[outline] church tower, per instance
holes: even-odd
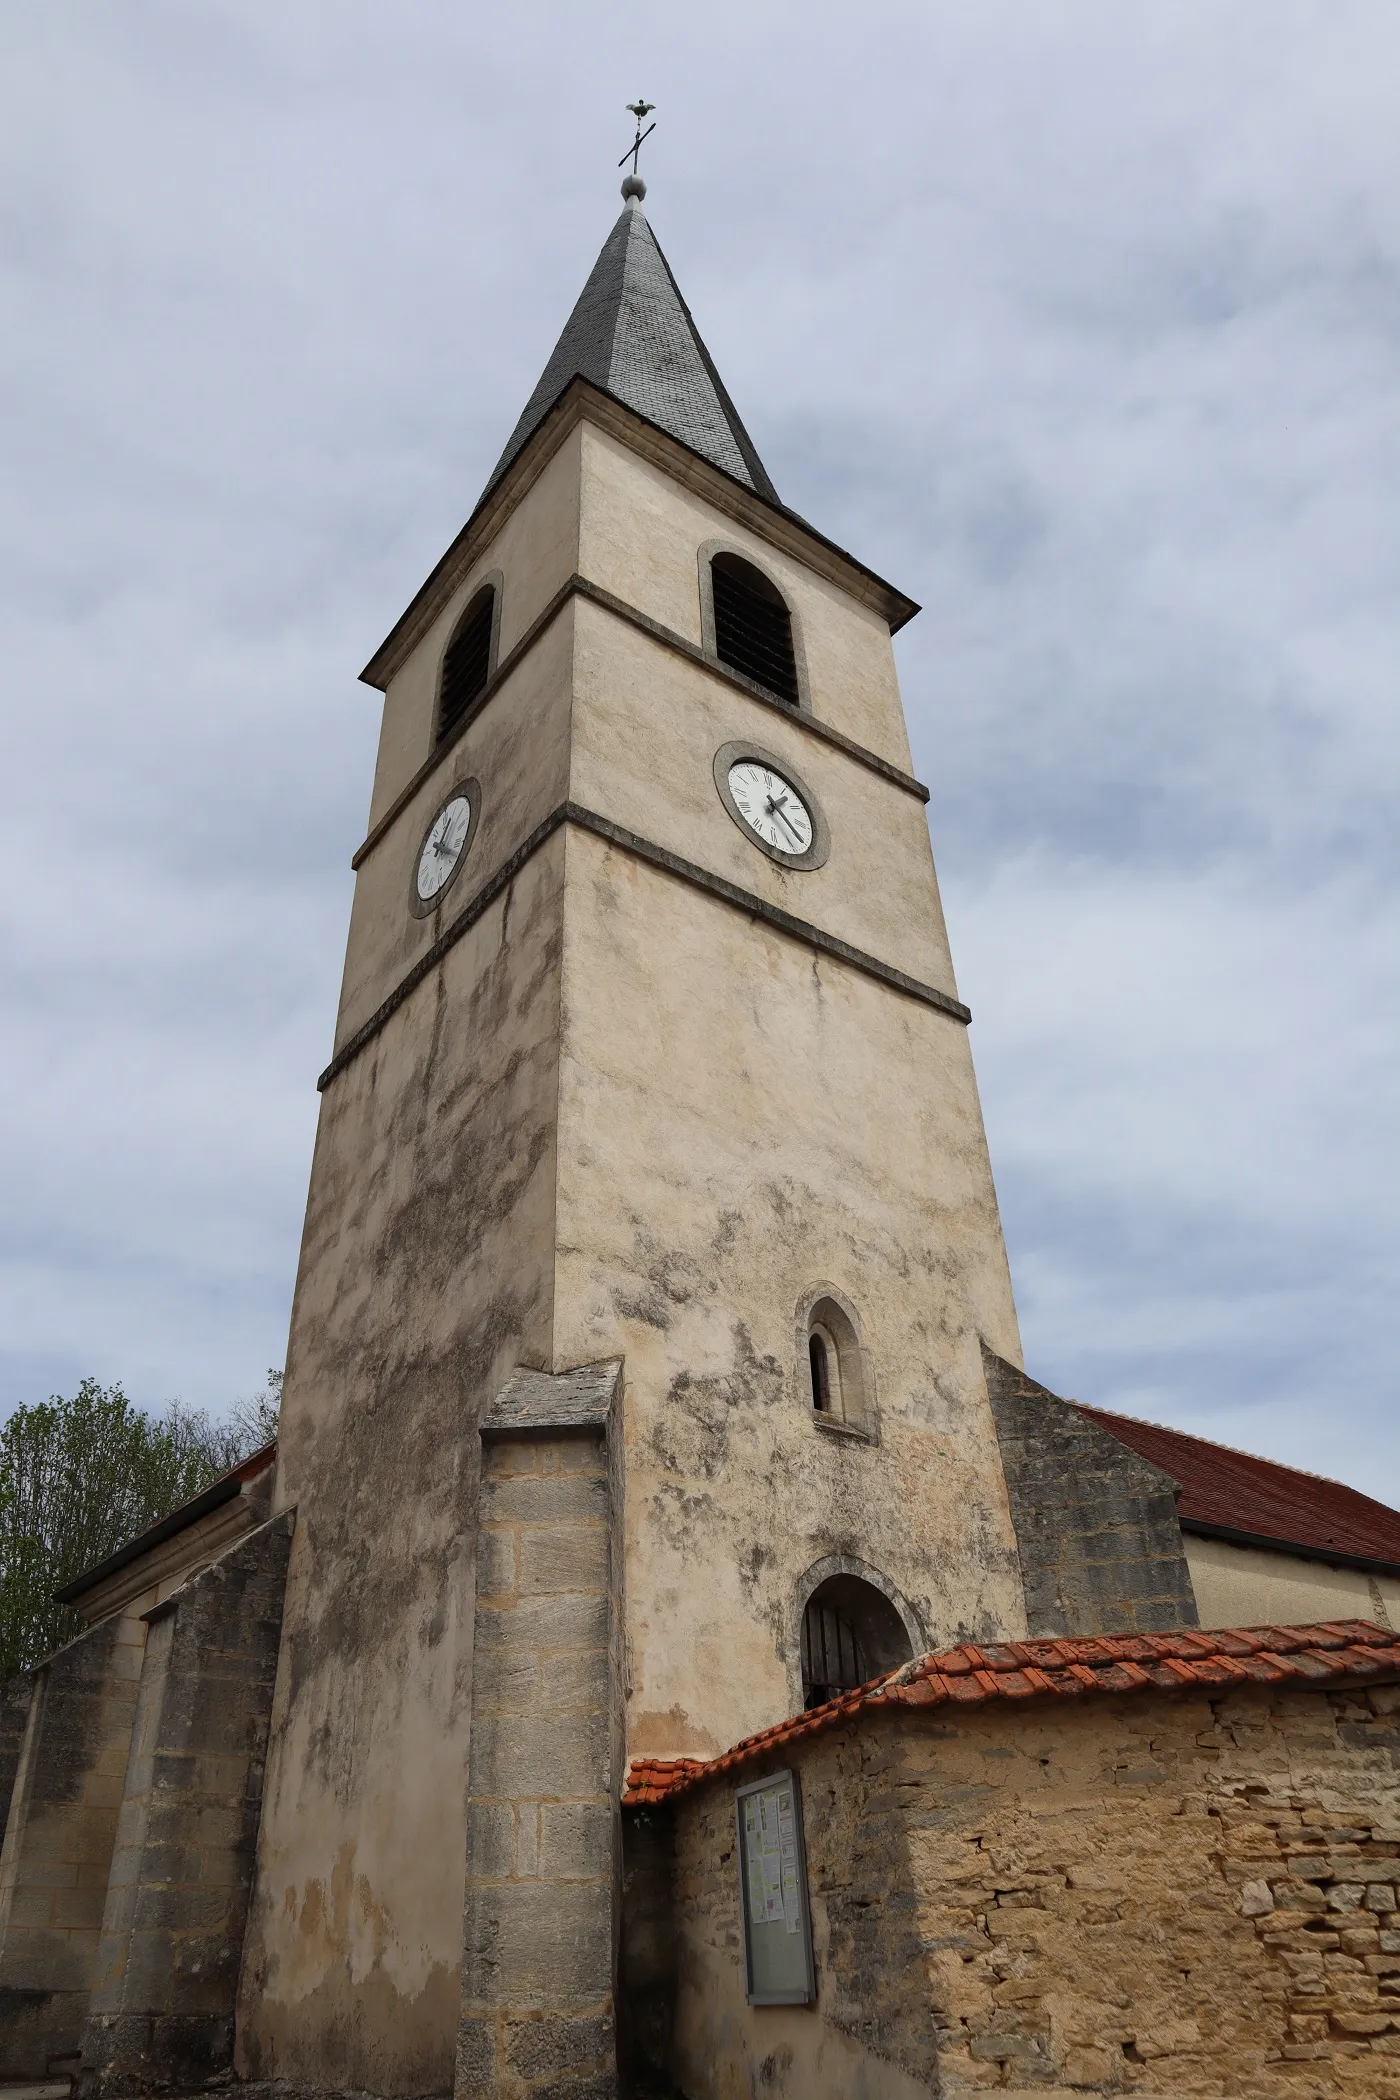
[[[939,1643],[1025,1633],[1017,1550],[980,1347],[1019,1363],[1016,1320],[972,1065],[893,663],[892,636],[918,608],[783,504],[707,352],[628,178],[625,206],[474,513],[363,674],[386,698],[317,1141],[287,1360],[276,1506],[296,1513],[238,2031],[241,2075],[388,2093],[436,2092],[462,2090],[496,2090],[471,2053],[501,2041],[487,2016],[520,1919],[602,1919],[615,1899],[615,1804],[628,1757],[709,1754],[846,1684]],[[597,1809],[600,1910],[542,1862]],[[587,1735],[590,1778],[572,1787],[534,1767]]]

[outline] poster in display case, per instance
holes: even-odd
[[[804,2005],[815,2000],[815,1984],[800,1789],[796,1772],[787,1771],[757,1781],[736,1790],[737,1851],[744,1936],[747,1999],[751,2005]]]

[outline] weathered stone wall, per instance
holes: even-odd
[[[1024,1631],[1014,1540],[976,1337],[1016,1355],[1016,1321],[965,1028],[943,1005],[956,996],[920,793],[911,781],[884,603],[777,517],[777,563],[802,635],[813,712],[800,721],[694,657],[701,633],[698,550],[736,523],[686,472],[632,474],[626,448],[578,430],[473,550],[454,599],[406,641],[386,698],[372,837],[360,856],[336,1046],[317,1142],[287,1363],[277,1498],[298,1510],[239,2019],[239,2075],[385,2092],[441,2091],[451,2078],[461,1992],[478,1422],[510,1371],[625,1356],[631,1747],[655,1751],[716,1749],[800,1701],[800,1583],[811,1566],[839,1555],[875,1567],[928,1644]],[[769,744],[809,782],[833,825],[828,865],[798,875],[748,846],[715,793],[715,749],[743,736]],[[820,1287],[855,1306],[878,1394],[879,1443],[814,1427],[797,1312]],[[449,750],[432,750],[433,696],[454,612],[485,570],[502,574],[501,649],[535,636]],[[449,787],[478,780],[481,817],[460,876],[427,918],[408,909],[415,856]],[[708,895],[574,820],[548,829],[565,798],[706,872]],[[534,626],[568,576],[596,567],[641,617],[574,595]],[[766,919],[715,897],[713,883],[747,885]],[[773,929],[777,910],[817,928],[817,946]],[[834,940],[869,950],[868,968],[831,954]]]
[[[517,1361],[550,1361],[561,841],[556,835],[324,1096],[287,1364],[279,1466],[278,1507],[298,1507],[238,2030],[239,2074],[387,2093],[444,2091],[451,2087],[460,1995],[479,1419]]]
[[[610,1480],[609,1434],[621,1366],[571,1378],[523,1374],[512,1385],[533,1399],[502,1421],[499,1403],[483,1426],[462,2010],[456,2077],[457,2099],[517,2100],[562,2092],[588,2100],[615,2093],[614,1947],[618,1850],[618,1684],[615,1506]],[[585,1408],[567,1422],[549,1400],[558,1389],[581,1388]]]
[[[556,1346],[573,1358],[619,1353],[627,1359],[628,1605],[634,1687],[628,1715],[631,1755],[711,1755],[801,1706],[801,1582],[813,1565],[838,1556],[871,1565],[891,1584],[919,1628],[921,1648],[1024,1631],[1015,1542],[979,1357],[979,1330],[1016,1346],[1012,1306],[965,1032],[957,1023],[804,948],[583,834],[568,837],[555,1307]],[[880,1442],[828,1434],[814,1417],[798,1308],[820,1289],[836,1289],[856,1310],[876,1389]],[[719,822],[734,830],[708,784]]]
[[[1028,1632],[1033,1637],[1160,1631],[1199,1623],[1175,1502],[1175,1484],[1168,1476],[984,1345],[983,1360],[1020,1557]]]
[[[980,1362],[979,1333],[1012,1358],[1020,1346],[966,1028],[953,1018],[583,832],[569,833],[566,891],[554,1346],[563,1358],[626,1357],[631,1753],[708,1755],[801,1705],[801,1585],[812,1567],[837,1556],[871,1566],[891,1585],[925,1645],[1015,1635],[1024,1627],[1013,1531]],[[956,990],[921,799],[820,732],[827,726],[902,766],[908,758],[888,626],[811,565],[736,529],[714,504],[586,428],[579,563],[648,618],[696,642],[702,635],[698,551],[717,537],[743,547],[782,584],[803,634],[812,717],[772,707],[598,604],[577,608],[570,796],[631,833],[949,995]],[[728,816],[713,783],[716,750],[751,737],[805,780],[831,826],[831,856],[818,870],[792,870],[761,855]],[[827,1289],[853,1307],[872,1376],[879,1443],[832,1435],[814,1418],[799,1308]]]
[[[0,2077],[39,2078],[52,2069],[76,2069],[101,1934],[102,1918],[142,1664],[146,1628],[138,1621],[115,1616],[74,1640],[39,1666],[0,1859]]]
[[[788,1752],[802,1783],[819,1989],[816,2013],[745,2005],[732,1785],[714,1783],[675,1804],[678,2008],[673,2073],[689,2100],[759,2090],[777,2100],[840,2092],[881,2100],[993,2090],[1126,2093],[1264,2100],[1342,2095],[1393,2100],[1400,2088],[1400,1689],[1281,1694],[1254,1687],[1213,1696],[1159,1694],[977,1709],[935,1719],[875,1715]]]
[[[0,1842],[3,1838],[35,1683],[34,1672],[26,1670],[0,1683]]]
[[[623,1860],[618,1985],[619,2062],[623,2073],[623,2092],[632,2095],[649,2095],[655,2089],[667,2090],[676,2010],[678,1941],[675,1889],[675,1818],[669,1809],[633,1808],[622,1817]]]
[[[114,1848],[83,2054],[90,2093],[117,2094],[200,2084],[232,2069],[235,1998],[256,1840],[292,1519],[288,1512],[246,1537],[149,1615],[150,1630]]]

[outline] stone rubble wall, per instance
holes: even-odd
[[[674,1807],[674,2026],[669,2072],[689,2100],[760,2090],[770,2100],[859,2091],[865,2100],[992,2091],[1216,2096],[1216,2100],[1400,2100],[1400,1687],[1331,1693],[1250,1688],[1212,1696],[1154,1693],[1077,1703],[1037,1702],[934,1719],[890,1713],[811,1738],[785,1753],[802,1782],[819,1994],[816,2011],[747,2007],[734,1841],[734,1785],[762,1774],[760,1765],[681,1797]]]

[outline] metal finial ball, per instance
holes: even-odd
[[[628,172],[621,185],[621,193],[624,200],[630,201],[635,200],[639,202],[645,198],[647,187],[645,182],[636,172]]]

